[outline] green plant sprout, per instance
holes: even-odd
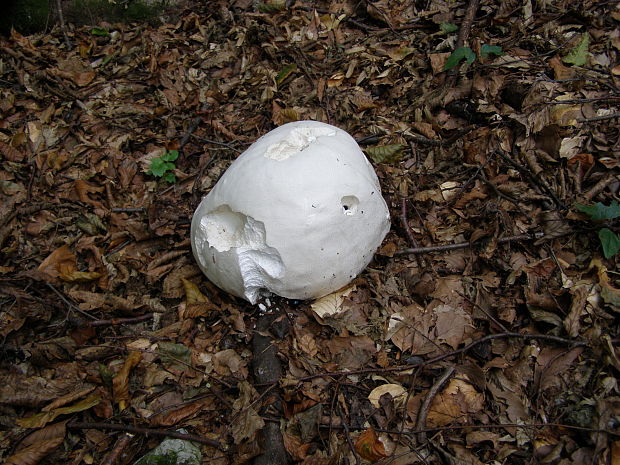
[[[615,200],[608,206],[598,202],[593,205],[587,205],[575,204],[575,208],[589,216],[592,221],[597,222],[608,220],[612,220],[620,217],[620,204]],[[620,237],[607,227],[599,229],[598,234],[603,249],[603,253],[606,259],[611,258],[620,251]]]
[[[161,157],[153,158],[149,169],[147,173],[156,177],[159,177],[170,183],[176,182],[176,178],[173,171],[176,167],[173,162],[177,160],[179,153],[177,150],[171,150],[162,155]]]
[[[444,65],[444,71],[450,70],[458,65],[462,60],[466,60],[468,64],[473,63],[477,57],[473,50],[469,47],[459,47],[449,56]],[[480,56],[483,58],[493,55],[500,56],[504,54],[501,46],[485,44],[482,44],[480,51]]]

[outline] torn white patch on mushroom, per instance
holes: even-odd
[[[331,137],[336,135],[336,131],[330,128],[318,127],[301,127],[293,129],[287,137],[269,146],[264,155],[267,158],[279,161],[285,160],[291,156],[302,151],[315,141],[320,137],[325,136]]]
[[[267,245],[265,227],[263,223],[242,213],[234,211],[227,205],[223,205],[202,217],[200,221],[200,227],[206,240],[206,246],[215,248],[219,252],[230,252],[236,255],[236,259],[243,282],[245,291],[245,298],[254,303],[263,289],[269,290],[269,280],[278,279],[284,275],[284,267],[281,257],[276,249]]]

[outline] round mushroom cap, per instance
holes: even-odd
[[[309,299],[324,296],[346,285],[366,267],[390,228],[389,212],[381,193],[376,173],[355,141],[347,132],[328,124],[312,121],[300,121],[283,125],[262,136],[234,161],[195,211],[191,226],[191,240],[193,252],[200,268],[213,283],[227,292],[255,303],[261,294],[272,293],[292,299]]]

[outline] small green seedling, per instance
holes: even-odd
[[[150,168],[147,173],[156,177],[159,177],[170,183],[173,183],[177,180],[173,172],[176,167],[173,162],[177,160],[179,153],[177,150],[172,150],[167,152],[160,157],[152,158]]]
[[[575,208],[589,216],[591,220],[596,222],[615,219],[620,217],[620,204],[615,200],[608,206],[598,202],[593,205],[587,205],[575,204]],[[603,249],[603,253],[606,259],[611,258],[620,251],[620,237],[608,228],[599,229],[598,234]]]
[[[473,50],[469,47],[459,47],[449,56],[444,65],[444,71],[450,70],[458,65],[462,60],[466,60],[468,64],[473,63],[477,57]],[[500,56],[504,54],[501,46],[485,44],[482,44],[480,51],[480,56],[483,58],[493,55]]]

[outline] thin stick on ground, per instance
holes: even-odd
[[[620,438],[620,432],[613,431],[608,429],[599,429],[559,423],[550,422],[548,423],[509,423],[453,425],[441,426],[412,431],[407,431],[379,428],[373,428],[377,432],[381,432],[390,434],[407,435],[415,435],[421,432],[428,433],[457,430],[463,430],[515,428],[525,429],[552,428],[566,429],[594,433],[601,433]],[[362,426],[356,428],[349,426],[349,430],[362,430],[366,428]],[[328,424],[318,424],[319,428],[326,429],[330,427]],[[331,425],[332,429],[344,429],[342,425]],[[280,421],[276,419],[262,418],[268,421]]]
[[[541,193],[545,192],[551,197],[558,207],[559,207],[565,211],[566,207],[559,199],[556,195],[554,191],[548,186],[546,182],[536,174],[533,173],[528,169],[523,166],[512,159],[505,153],[501,150],[496,150],[497,153],[506,161],[530,180],[536,188],[538,188]]]
[[[338,405],[338,409],[339,415],[341,419],[343,428],[345,433],[345,437],[355,459],[356,465],[361,465],[361,458],[357,452],[350,436],[349,429],[346,419],[343,414],[342,409],[340,405]]]
[[[455,250],[470,247],[480,243],[480,241],[476,241],[472,242],[465,242],[454,244],[450,244],[435,246],[421,247],[405,249],[395,252],[394,255],[423,254],[433,252],[437,252]],[[533,234],[525,234],[506,237],[498,239],[498,243],[501,244],[520,241],[535,240],[541,239],[544,237],[544,233],[540,232]]]
[[[407,207],[406,205],[407,199],[403,197],[401,200],[401,212],[400,219],[404,230],[407,236],[407,238],[412,247],[417,248],[418,246],[417,242],[414,237],[410,227],[409,227],[407,215]]]
[[[131,324],[135,324],[149,320],[153,318],[153,313],[148,313],[143,315],[135,317],[122,318],[106,319],[90,321],[81,321],[79,320],[75,322],[76,326],[81,327],[100,327],[115,326]]]
[[[474,19],[479,6],[479,0],[470,0],[462,22],[460,27],[459,32],[455,46],[455,50],[464,46],[470,34]],[[454,87],[457,79],[457,68],[453,68],[450,73],[446,82],[446,88]]]
[[[57,9],[61,28],[63,35],[64,41],[67,48],[67,50],[71,50],[72,46],[68,36],[67,31],[66,23],[65,23],[61,0],[56,0]]]
[[[126,449],[133,435],[128,433],[124,433],[121,437],[118,438],[113,448],[104,458],[101,463],[101,465],[114,465],[118,460],[123,451]]]
[[[526,334],[510,332],[504,332],[486,336],[471,343],[459,349],[442,354],[428,360],[415,364],[410,364],[393,367],[363,369],[347,371],[327,372],[319,373],[298,378],[300,382],[307,381],[318,378],[373,374],[401,372],[411,370],[430,365],[467,352],[476,346],[495,339],[512,338],[519,338],[529,340],[543,340],[568,345],[573,347],[586,346],[585,342],[567,339],[556,336],[543,334]]]
[[[220,450],[225,450],[224,446],[215,440],[192,434],[180,433],[176,431],[169,431],[130,425],[112,423],[96,422],[76,422],[67,424],[67,428],[80,430],[89,429],[105,430],[122,431],[135,434],[139,434],[148,436],[163,437],[169,437],[177,439],[186,440],[214,447]]]
[[[451,145],[457,141],[462,137],[477,127],[475,125],[471,125],[464,128],[460,129],[453,135],[447,139],[443,140],[436,140],[427,138],[423,136],[412,134],[406,136],[409,140],[425,145],[436,147],[446,147]]]
[[[442,374],[433,385],[428,392],[419,410],[416,423],[416,431],[420,433],[418,436],[418,442],[421,444],[425,443],[427,439],[426,432],[422,431],[425,427],[427,418],[431,404],[436,396],[453,374],[455,370],[454,367],[447,367]]]

